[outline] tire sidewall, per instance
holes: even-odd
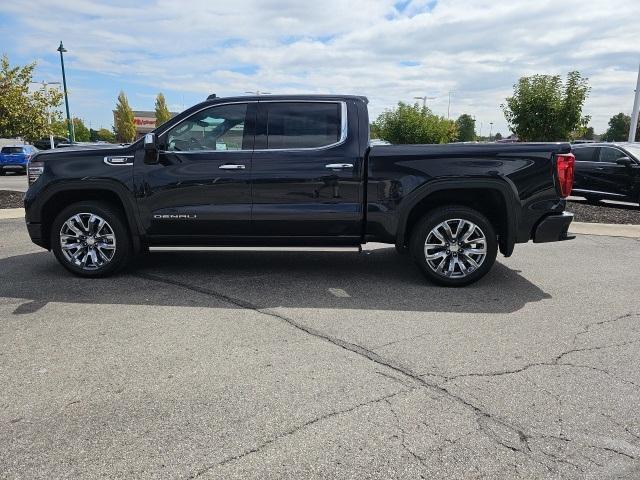
[[[427,215],[417,224],[412,233],[411,244],[411,254],[425,276],[431,281],[439,285],[455,287],[468,285],[475,282],[488,273],[495,261],[498,249],[497,238],[494,228],[485,216],[471,208],[460,206],[452,206],[437,209]],[[444,221],[458,218],[468,220],[481,228],[487,240],[487,253],[483,263],[478,269],[463,278],[449,278],[439,275],[431,269],[427,263],[424,253],[424,244],[429,233],[435,226]]]
[[[129,232],[118,210],[105,203],[95,202],[79,202],[64,208],[52,222],[50,244],[53,252],[59,262],[69,271],[80,276],[97,278],[111,275],[125,266],[130,257],[131,251],[131,242]],[[102,268],[95,270],[84,270],[72,264],[67,260],[62,252],[59,235],[63,224],[75,214],[84,212],[96,214],[106,220],[113,229],[116,240],[116,251],[112,260]]]

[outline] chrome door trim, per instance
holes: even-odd
[[[128,161],[135,157],[132,155],[114,155],[112,156],[105,156],[103,161],[106,165],[113,166],[133,166],[133,161]],[[118,160],[124,160],[122,161],[116,161]]]

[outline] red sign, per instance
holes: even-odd
[[[149,117],[134,117],[134,124],[137,126],[151,127],[155,127],[156,122],[155,118]]]

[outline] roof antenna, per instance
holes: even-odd
[[[217,98],[216,94],[214,93],[210,95],[207,98],[207,100],[212,100]]]

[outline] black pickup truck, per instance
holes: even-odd
[[[479,280],[491,267],[498,251],[510,257],[516,243],[565,240],[572,215],[563,211],[573,180],[574,159],[569,143],[406,145],[370,146],[367,98],[357,96],[327,95],[288,96],[209,98],[203,103],[193,106],[131,145],[105,148],[68,148],[38,153],[31,160],[28,170],[30,187],[25,196],[26,222],[32,241],[53,252],[62,265],[75,274],[87,277],[107,276],[124,266],[132,255],[159,246],[359,246],[367,242],[394,243],[399,253],[410,253],[427,277],[441,285],[460,286]]]

